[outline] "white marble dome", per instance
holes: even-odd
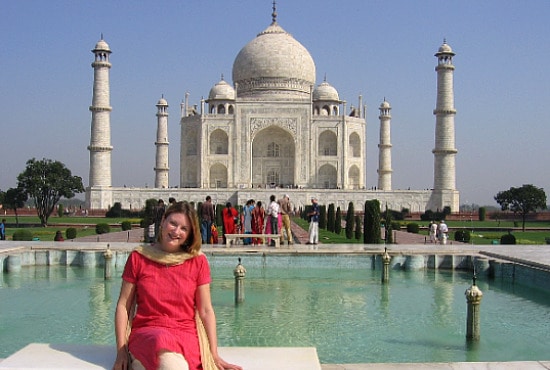
[[[274,21],[270,26],[260,33],[240,50],[233,64],[232,77],[233,81],[236,85],[238,97],[270,94],[291,96],[296,95],[309,95],[311,86],[315,84],[316,71],[314,61],[307,49]]]
[[[95,46],[94,51],[109,51],[110,53],[110,48],[108,44],[102,39],[98,41]]]
[[[235,100],[235,92],[232,86],[224,80],[222,79],[215,85],[211,89],[209,93],[209,100]]]
[[[322,83],[314,89],[313,94],[313,100],[316,101],[320,100],[325,101],[339,101],[339,96],[337,90],[327,82],[325,81]]]

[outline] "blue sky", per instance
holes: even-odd
[[[383,1],[277,0],[278,23],[309,50],[316,64],[318,85],[325,76],[349,105],[357,105],[359,94],[367,106],[367,187],[375,186],[377,181],[379,122],[379,106],[385,97],[392,105],[393,189],[424,189],[432,187],[436,89],[435,53],[445,38],[455,52],[455,88],[457,167],[457,184],[462,204],[496,205],[492,197],[499,191],[527,183],[550,190],[549,152],[550,54],[550,0],[504,1],[389,0]],[[190,102],[195,105],[223,75],[230,83],[233,62],[240,49],[271,23],[272,0],[86,1],[67,0],[29,1],[0,1],[2,45],[0,52],[0,190],[16,186],[16,178],[29,158],[60,160],[88,186],[90,123],[93,74],[91,50],[103,34],[111,49],[111,133],[113,177],[113,186],[152,186],[156,135],[156,103],[163,94],[169,104],[170,186],[179,183],[180,104],[186,92],[190,92]]]

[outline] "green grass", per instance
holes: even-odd
[[[471,232],[472,230],[470,244],[487,245],[493,244],[494,240],[500,241],[501,236],[508,233],[508,229],[514,228],[514,221],[501,221],[499,227],[497,222],[493,220],[485,221],[468,221],[467,222],[459,221],[450,221],[446,223],[452,228],[463,228]],[[512,232],[516,239],[517,244],[546,244],[546,238],[550,238],[550,222],[526,222],[526,227],[534,227],[544,229],[540,231],[526,231],[516,230]],[[346,239],[344,229],[340,235],[335,234],[321,228],[319,238],[322,243],[329,244],[363,243],[363,239],[358,240],[354,239]],[[293,221],[307,231],[309,226],[308,221],[295,217]],[[430,222],[418,221],[401,221],[403,226],[411,222],[419,224],[421,226],[427,226]],[[476,230],[476,228],[498,228],[503,228],[497,231],[486,231]],[[419,233],[428,236],[427,230],[423,229]],[[451,231],[449,238],[454,241],[454,232]],[[406,231],[403,227],[402,231]],[[518,226],[521,227],[521,222]]]
[[[129,220],[133,223],[139,223],[141,219],[115,218],[93,217],[61,217],[53,216],[49,218],[47,227],[34,227],[28,225],[39,225],[40,223],[38,216],[18,216],[19,228],[24,228],[30,231],[34,237],[44,241],[53,241],[55,235],[58,230],[62,232],[65,239],[65,232],[68,227],[75,227],[77,230],[77,238],[92,235],[96,235],[95,229],[95,225],[99,223],[107,223],[111,225],[119,225],[123,221]],[[6,239],[11,240],[13,234],[18,228],[10,226],[16,224],[16,220],[15,216],[5,216],[6,223],[11,225],[6,228]],[[120,226],[111,226],[111,232],[116,232],[122,230]]]

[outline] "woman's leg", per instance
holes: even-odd
[[[161,351],[159,355],[159,370],[189,370],[188,364],[182,354],[174,352]]]

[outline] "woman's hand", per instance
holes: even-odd
[[[130,364],[129,358],[129,354],[126,346],[121,347],[117,352],[117,356],[115,362],[113,366],[113,370],[127,370],[131,369]]]
[[[240,366],[228,363],[219,357],[214,357],[214,361],[218,369],[223,370],[242,370],[242,366],[241,368]]]

